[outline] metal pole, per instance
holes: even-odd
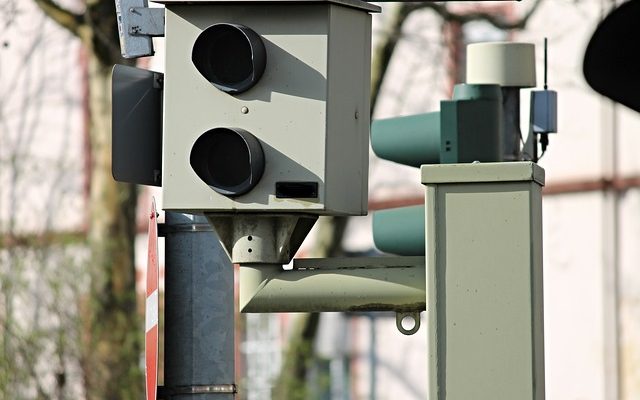
[[[195,215],[166,212],[165,232],[165,296],[164,383],[163,398],[173,400],[233,400],[235,391],[234,376],[234,279],[232,266],[206,219]]]

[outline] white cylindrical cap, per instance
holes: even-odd
[[[535,46],[531,43],[493,42],[487,42],[467,45],[467,73],[466,84],[497,84],[504,87],[515,87],[524,88],[536,86],[535,58]]]

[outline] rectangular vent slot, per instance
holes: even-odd
[[[276,198],[318,198],[318,182],[276,182]]]

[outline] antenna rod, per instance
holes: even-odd
[[[547,47],[547,43],[548,41],[546,36],[544,39],[544,90],[547,90],[548,87],[547,82],[547,72],[548,66]]]

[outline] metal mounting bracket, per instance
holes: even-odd
[[[129,58],[134,58],[146,56],[150,56],[154,54],[153,44],[151,38],[159,36],[164,36],[165,26],[164,8],[149,8],[147,0],[116,0],[116,11],[122,57]]]
[[[425,310],[425,257],[348,257],[346,258],[294,259],[292,270],[285,270],[279,265],[240,264],[240,281],[239,304],[242,313],[287,312],[333,312],[392,311],[396,312],[398,330],[405,335],[415,334],[420,329],[420,312]],[[413,319],[413,325],[410,327],[402,323],[405,318]]]
[[[413,335],[419,330],[420,326],[420,311],[414,311],[412,312],[396,312],[396,327],[402,334],[407,335]],[[410,328],[404,326],[403,322],[408,319],[413,320],[413,326]]]
[[[155,37],[164,36],[165,25],[164,14],[164,9],[160,8],[136,7],[132,7],[127,10],[128,18],[127,17],[128,25],[126,27],[130,35],[141,36],[148,36]]]

